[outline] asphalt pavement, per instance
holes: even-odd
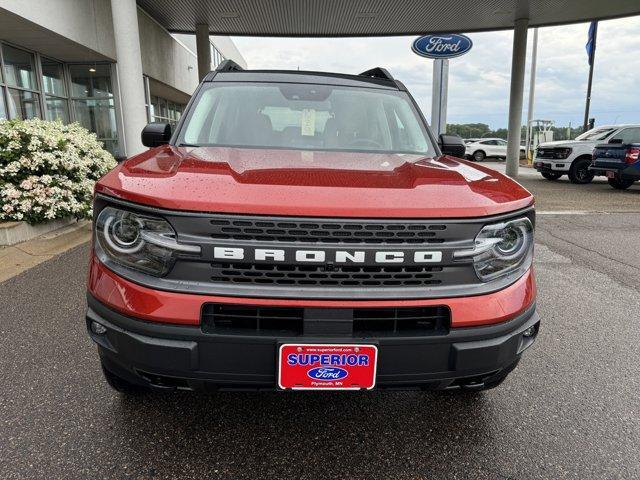
[[[464,478],[477,479],[640,478],[640,370],[640,248],[640,213],[539,214],[538,218],[536,256],[539,309],[543,322],[539,338],[503,386],[477,395],[452,392],[284,393],[192,393],[150,394],[134,400],[121,397],[103,382],[95,349],[84,331],[85,283],[88,248],[85,244],[0,284],[0,479],[290,479],[417,479]]]

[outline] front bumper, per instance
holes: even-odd
[[[614,178],[625,180],[640,180],[640,162],[637,162],[630,164],[615,162],[595,161],[588,169],[597,175],[607,176],[607,172],[613,172]]]
[[[448,334],[439,336],[359,338],[341,336],[299,336],[291,337],[211,334],[203,332],[199,326],[169,325],[142,321],[125,316],[110,309],[89,294],[86,318],[89,335],[98,344],[101,360],[107,369],[135,384],[166,389],[275,389],[277,372],[276,362],[278,345],[282,343],[352,343],[375,344],[379,350],[376,386],[380,388],[411,388],[440,389],[460,387],[479,387],[513,368],[524,350],[533,343],[537,334],[540,320],[534,304],[513,319],[494,325],[465,328],[453,328]],[[92,320],[106,327],[106,333],[100,335],[93,332],[90,327]],[[522,333],[534,325],[534,336],[526,337]]]
[[[554,160],[539,158],[536,157],[533,162],[534,168],[541,173],[566,173],[570,170],[571,164],[571,160]]]

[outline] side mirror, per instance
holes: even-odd
[[[150,148],[156,147],[168,143],[171,137],[171,125],[167,123],[150,123],[144,127],[141,136],[143,145]]]
[[[441,134],[439,137],[438,144],[443,154],[448,155],[454,156],[460,158],[464,158],[466,150],[466,147],[464,142],[460,136],[456,135]]]

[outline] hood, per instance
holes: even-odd
[[[598,141],[589,141],[567,140],[561,140],[557,141],[554,141],[541,143],[537,146],[540,148],[564,147],[569,147],[577,145],[588,145],[591,143],[598,143]]]
[[[353,217],[381,218],[474,217],[503,213],[526,207],[534,203],[531,194],[516,182],[494,171],[453,157],[443,156],[433,158],[419,155],[287,150],[283,149],[252,149],[213,147],[202,148],[163,146],[145,152],[122,163],[97,183],[95,192],[129,201],[162,208],[188,211],[295,216]]]

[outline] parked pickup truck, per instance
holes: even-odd
[[[595,173],[590,168],[593,150],[598,144],[614,140],[626,143],[640,142],[640,125],[635,125],[613,125],[597,127],[582,134],[574,140],[570,140],[541,143],[537,148],[534,161],[534,168],[540,172],[543,177],[549,180],[556,180],[566,174],[572,183],[581,184],[591,183]]]
[[[387,388],[486,390],[498,386],[516,366],[524,351],[533,344],[539,329],[533,268],[534,198],[521,185],[494,170],[463,160],[464,144],[457,136],[434,136],[405,86],[379,67],[357,75],[294,71],[246,71],[228,60],[204,77],[173,133],[171,124],[148,124],[141,139],[151,149],[125,161],[96,183],[94,206],[94,228],[88,284],[87,330],[97,346],[106,381],[118,391],[129,393],[147,389],[365,390]]]
[[[613,188],[620,189],[627,189],[635,182],[640,180],[640,142],[636,143],[623,143],[623,139],[617,139],[605,144],[597,145],[593,152],[593,160],[590,170],[596,175],[603,175],[607,177],[608,182]]]

